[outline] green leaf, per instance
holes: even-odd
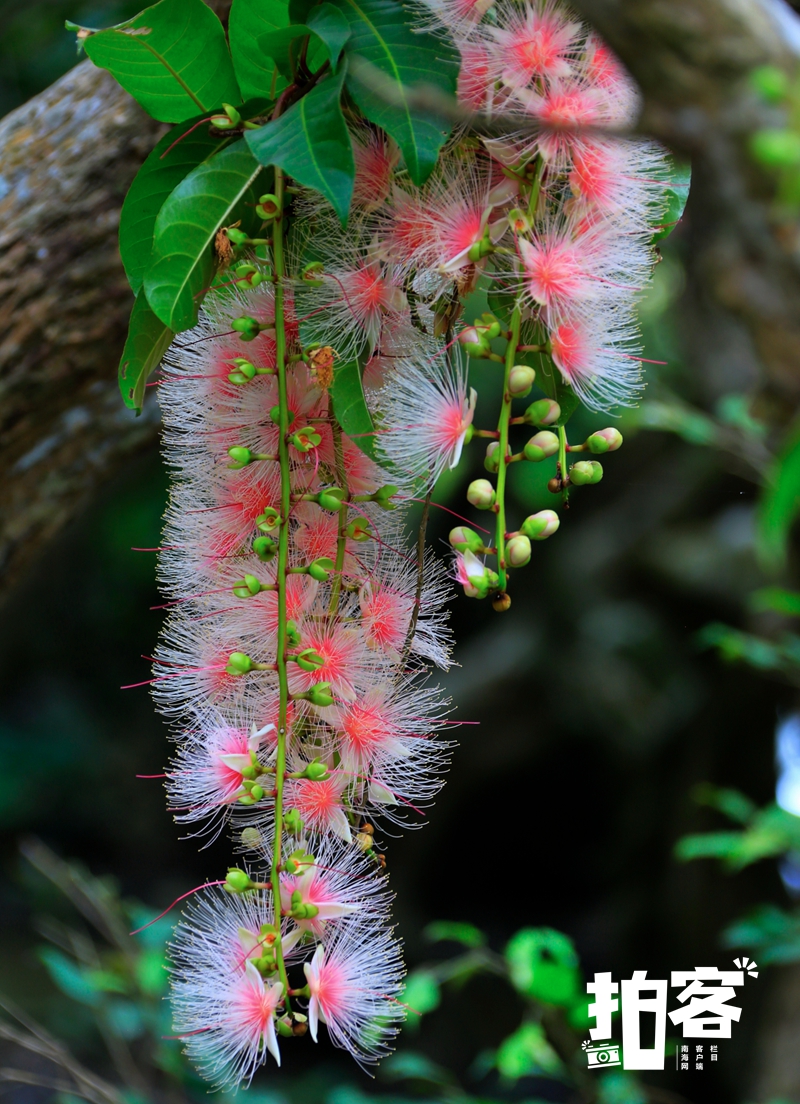
[[[336,71],[340,55],[350,36],[350,28],[348,20],[334,5],[326,1],[312,8],[306,20],[306,24],[319,38],[324,44],[334,72]]]
[[[134,179],[124,201],[120,217],[119,244],[123,265],[134,293],[138,293],[150,260],[156,218],[166,199],[191,170],[211,156],[219,149],[230,142],[230,138],[210,135],[206,126],[188,133],[196,123],[197,119],[188,121],[169,131],[153,149]]]
[[[414,1023],[418,1023],[421,1016],[436,1009],[439,1005],[441,999],[439,983],[434,975],[423,969],[415,971],[408,975],[401,998],[403,1003],[408,1006],[408,1020],[409,1026]]]
[[[174,332],[162,323],[149,306],[144,294],[141,290],[137,297],[130,317],[128,334],[119,367],[119,386],[125,405],[140,414],[142,407],[147,379],[158,366],[174,337]]]
[[[373,422],[365,401],[360,366],[357,361],[351,361],[334,368],[334,379],[329,391],[336,418],[343,430],[366,455],[377,462]]]
[[[800,912],[791,913],[770,905],[762,905],[724,930],[722,938],[723,944],[728,947],[738,947],[743,946],[757,951],[760,965],[779,964],[800,961]]]
[[[247,215],[249,206],[256,202],[251,188],[261,170],[243,138],[217,153],[193,170],[174,190],[162,207],[156,221],[152,258],[144,280],[144,289],[151,307],[164,324],[177,333],[196,325],[200,303],[213,278],[215,266],[213,244],[217,230]]]
[[[229,35],[231,52],[236,75],[243,95],[247,97],[266,96],[271,99],[286,86],[286,81],[281,77],[273,57],[263,52],[261,41],[265,35],[273,33],[290,25],[287,0],[233,0],[229,18]]]
[[[749,605],[755,612],[772,611],[791,617],[800,617],[800,592],[787,590],[780,587],[774,586],[759,589],[750,595]]]
[[[525,1076],[540,1075],[559,1075],[563,1070],[562,1062],[548,1041],[541,1025],[537,1023],[524,1023],[510,1036],[503,1041],[497,1050],[494,1063],[503,1079],[514,1082]]]
[[[665,193],[666,209],[659,213],[656,229],[652,239],[652,244],[662,241],[672,233],[682,217],[688,200],[691,181],[691,163],[676,161],[670,158],[669,185]]]
[[[580,976],[577,953],[570,939],[562,933],[548,928],[524,929],[517,932],[508,943],[504,952],[513,985],[524,995],[546,1003],[564,1006],[572,1005],[579,994]]]
[[[563,379],[557,367],[551,357],[544,355],[540,355],[536,382],[546,396],[558,402],[562,413],[553,426],[565,426],[573,414],[580,405],[580,400],[573,390]]]
[[[426,926],[423,933],[426,939],[433,942],[450,940],[471,948],[476,948],[486,944],[486,936],[475,926],[469,923],[453,921],[435,921]]]
[[[202,0],[162,0],[130,20],[109,29],[89,35],[84,41],[86,53],[96,65],[109,71],[149,114],[160,121],[177,123],[221,106],[223,102],[235,104],[242,101],[221,22]]]
[[[300,183],[321,193],[333,206],[343,225],[346,221],[352,195],[355,170],[351,141],[339,103],[344,75],[343,66],[339,76],[325,79],[281,116],[264,126],[247,133],[246,140],[254,156],[264,166],[277,165]]]
[[[716,809],[731,819],[742,824],[746,824],[750,822],[758,811],[756,804],[748,797],[739,791],[733,789],[721,788],[706,784],[700,784],[694,792],[694,799],[699,803]]]
[[[307,23],[297,23],[262,35],[258,44],[261,51],[274,59],[282,76],[293,81],[300,59],[304,42],[308,41],[306,63],[314,73],[324,61],[329,60],[335,73],[341,51],[350,34],[349,24],[343,15],[328,2],[311,9]]]
[[[792,526],[800,511],[800,423],[796,423],[788,436],[785,444],[773,463],[759,505],[757,524],[757,549],[762,560],[766,566],[775,569],[785,567],[788,541]]]
[[[38,950],[38,956],[45,966],[52,979],[61,991],[74,1000],[92,1007],[97,1007],[101,1000],[100,991],[74,962],[56,948],[44,947]]]
[[[352,33],[345,50],[350,59],[346,89],[367,118],[385,130],[397,143],[401,150],[412,181],[418,185],[423,183],[435,166],[439,151],[449,135],[451,127],[431,111],[411,107],[407,89],[421,83],[446,96],[455,96],[460,57],[453,46],[443,38],[431,33],[413,31],[413,12],[396,0],[333,0],[333,4],[348,20]]]

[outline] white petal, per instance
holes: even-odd
[[[390,805],[397,805],[397,801],[393,793],[386,786],[379,782],[372,780],[369,787],[369,797],[370,801],[381,804]]]
[[[279,1068],[281,1064],[281,1057],[274,1025],[274,1020],[270,1018],[266,1026],[264,1034],[265,1043],[267,1048],[274,1058]]]
[[[240,773],[245,769],[252,766],[252,762],[249,755],[233,753],[229,754],[220,754],[219,759],[228,767],[232,770]]]
[[[336,809],[331,812],[329,820],[329,824],[332,831],[346,842],[348,843],[352,842],[352,837],[349,824],[345,815],[341,809]]]

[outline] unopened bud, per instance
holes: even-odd
[[[335,568],[334,562],[328,557],[320,557],[308,565],[307,572],[312,578],[319,582],[327,582],[330,574]]]
[[[533,386],[536,374],[534,368],[524,365],[515,365],[509,373],[508,388],[509,393],[514,397],[524,397],[529,394]]]
[[[287,647],[297,647],[301,642],[301,635],[295,621],[289,620],[286,625],[286,643]]]
[[[544,398],[529,405],[524,414],[526,423],[530,425],[551,425],[557,422],[561,416],[561,409],[558,403],[551,399]]]
[[[279,404],[277,404],[270,409],[269,414],[271,421],[276,425],[280,426],[281,418],[281,408]],[[287,426],[291,426],[295,418],[295,413],[289,409],[287,412]]]
[[[341,508],[343,502],[346,496],[346,492],[340,488],[333,487],[321,492],[317,497],[317,501],[320,507],[331,512],[338,512]]]
[[[253,661],[247,654],[239,652],[234,652],[229,655],[226,667],[226,673],[233,676],[243,675],[251,671],[253,666]]]
[[[478,479],[470,483],[467,492],[467,500],[476,508],[482,510],[490,509],[495,504],[495,491],[491,483],[485,479]]]
[[[396,507],[390,500],[398,493],[399,489],[396,485],[385,485],[372,494],[372,500],[376,502],[380,507],[386,510],[394,509]]]
[[[480,535],[472,529],[466,526],[460,526],[451,530],[449,534],[449,544],[456,550],[462,552],[468,550],[474,553],[480,553],[483,549],[483,541]]]
[[[610,427],[592,434],[588,439],[586,443],[591,453],[599,455],[609,452],[615,451],[620,448],[623,442],[622,434],[615,428]]]
[[[603,475],[603,470],[601,465],[596,461],[582,461],[573,465],[569,471],[570,482],[577,486],[593,484],[599,483]]]
[[[290,809],[284,815],[283,822],[285,830],[292,835],[299,836],[303,830],[303,822],[298,809]]]
[[[313,648],[308,648],[294,656],[296,662],[301,669],[309,672],[313,672],[318,670],[325,665],[325,659]]]
[[[506,545],[506,558],[509,566],[516,568],[527,565],[531,557],[531,544],[528,537],[520,533],[510,539]]]
[[[267,536],[262,536],[255,539],[252,546],[253,551],[262,562],[269,563],[274,558],[278,551],[278,547],[274,540]]]
[[[318,760],[314,760],[305,767],[305,776],[312,781],[320,781],[325,779],[328,775],[328,769],[326,765]]]
[[[484,359],[488,357],[491,352],[490,343],[485,334],[480,332],[474,325],[473,327],[467,327],[459,332],[457,340],[468,356],[479,359]]]
[[[243,579],[234,584],[233,588],[233,592],[236,597],[243,598],[247,598],[257,595],[261,590],[261,582],[254,575],[246,575]]]
[[[334,704],[334,699],[330,691],[330,684],[326,682],[322,682],[313,685],[304,696],[312,705],[319,707],[327,707]]]
[[[256,784],[251,787],[249,792],[251,797],[257,802],[261,800],[264,796],[265,791],[262,786]]]
[[[485,469],[495,475],[499,470],[500,458],[500,454],[499,450],[500,446],[498,441],[493,441],[487,447],[484,462]]]
[[[560,521],[558,514],[552,510],[542,510],[526,518],[521,527],[521,533],[531,540],[542,540],[546,539],[555,533],[559,527]]]
[[[527,461],[539,462],[555,454],[559,448],[559,439],[557,435],[549,431],[540,431],[527,442],[523,449],[523,455]]]
[[[229,467],[234,470],[238,470],[246,466],[251,463],[253,458],[251,450],[244,447],[235,446],[228,449],[228,454],[232,461]]]
[[[491,312],[484,312],[479,319],[475,319],[475,325],[479,332],[485,335],[489,340],[493,340],[500,336],[502,332],[502,327],[498,319]]]
[[[505,592],[495,596],[492,601],[492,607],[497,612],[506,612],[511,606],[511,597]]]
[[[231,322],[231,328],[239,334],[241,340],[246,341],[251,341],[255,339],[261,331],[261,327],[257,320],[249,316],[242,316],[235,319]]]
[[[228,892],[235,893],[241,893],[254,888],[254,883],[244,870],[237,868],[230,868],[227,873],[225,880],[224,887]]]

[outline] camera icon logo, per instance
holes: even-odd
[[[622,1065],[620,1054],[620,1044],[610,1043],[591,1045],[588,1041],[584,1041],[582,1046],[587,1055],[588,1067],[605,1067],[618,1066]]]

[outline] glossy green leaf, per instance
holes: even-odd
[[[345,224],[351,200],[355,170],[351,141],[339,102],[345,70],[343,66],[339,76],[326,78],[276,120],[246,134],[246,140],[256,159],[264,166],[278,166],[300,183],[321,193],[330,202],[343,224]]]
[[[406,979],[405,987],[401,998],[402,1002],[408,1006],[408,1024],[419,1022],[421,1016],[436,1009],[440,1005],[441,997],[439,983],[434,975],[423,969],[411,972]]]
[[[401,150],[412,181],[418,185],[423,183],[435,166],[439,151],[449,135],[450,126],[431,111],[411,106],[407,89],[423,84],[444,95],[454,97],[459,65],[458,52],[443,37],[413,30],[413,11],[396,0],[333,0],[333,4],[348,20],[352,32],[345,49],[350,60],[347,82],[348,92],[367,118],[384,129],[397,143]]]
[[[475,948],[485,945],[486,937],[482,931],[470,923],[455,921],[435,921],[426,926],[423,933],[426,939],[433,942],[449,940],[460,943],[466,947]]]
[[[38,956],[45,966],[53,981],[61,991],[74,1000],[92,1007],[97,1007],[101,999],[100,991],[76,964],[62,952],[52,947],[41,947],[38,952]]]
[[[335,73],[341,52],[350,34],[349,24],[343,15],[328,2],[311,8],[308,20],[266,33],[260,37],[258,45],[261,52],[273,58],[282,76],[288,80],[294,80],[302,54],[305,48],[305,63],[312,72],[316,72],[325,61],[330,61],[332,69]]]
[[[236,75],[243,95],[247,97],[265,96],[271,99],[286,86],[286,81],[280,74],[273,56],[264,52],[262,42],[264,36],[274,33],[290,25],[287,0],[233,0],[228,27],[231,52]]]
[[[336,418],[344,431],[366,455],[377,461],[373,422],[364,397],[361,370],[357,360],[335,367],[333,382],[330,389],[330,393]]]
[[[83,41],[86,53],[96,65],[109,71],[149,114],[161,121],[177,123],[219,107],[224,102],[236,104],[242,101],[222,26],[218,18],[202,0],[161,0],[129,21],[90,35]]]
[[[524,1023],[500,1044],[495,1057],[495,1065],[504,1080],[514,1082],[523,1077],[539,1075],[558,1075],[563,1069],[561,1060],[548,1041],[542,1026],[537,1023]]]
[[[670,236],[682,217],[688,200],[691,182],[691,163],[675,161],[670,157],[669,184],[665,194],[666,209],[660,213],[652,240],[653,245]]]
[[[198,120],[190,120],[170,130],[153,149],[134,179],[124,201],[120,217],[119,244],[123,265],[134,293],[138,293],[150,260],[156,218],[166,199],[191,170],[229,143],[232,139],[210,134],[208,126],[204,125],[189,133]]]
[[[145,297],[144,293],[140,291],[134,305],[129,324],[129,330],[119,367],[119,386],[125,405],[141,413],[147,379],[158,366],[174,337],[174,333],[154,314]]]
[[[800,592],[787,590],[780,587],[774,586],[759,589],[750,595],[749,604],[752,609],[758,612],[762,612],[768,610],[780,613],[786,616],[800,617]]]
[[[762,560],[768,567],[776,569],[784,566],[786,562],[788,542],[791,529],[800,512],[800,422],[789,433],[786,443],[772,464],[759,506],[757,522],[757,549]]]
[[[327,1],[317,5],[311,9],[305,21],[307,26],[315,33],[324,44],[333,70],[335,73],[342,50],[350,37],[350,26],[348,21],[339,9]]]
[[[144,280],[144,289],[151,307],[163,323],[177,333],[190,328],[197,322],[200,303],[214,276],[215,262],[213,243],[218,230],[245,215],[256,199],[251,189],[261,170],[244,139],[240,139],[194,169],[174,190],[162,207],[156,220],[152,259]]]
[[[504,952],[513,984],[522,994],[547,1003],[565,1006],[572,1005],[579,994],[580,978],[577,954],[572,943],[566,935],[552,929],[540,928],[536,929],[523,929],[516,933],[508,943]]]

